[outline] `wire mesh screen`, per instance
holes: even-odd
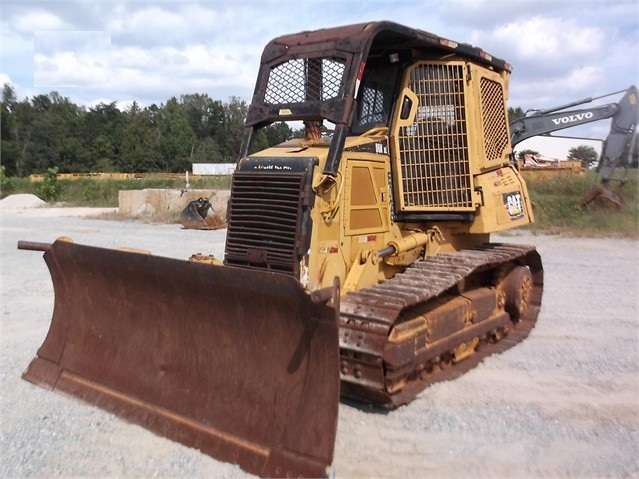
[[[418,97],[419,103],[415,122],[411,125],[401,128],[398,135],[402,202],[401,208],[406,211],[429,210],[472,210],[471,179],[467,139],[467,125],[464,104],[464,63],[441,64],[437,63],[426,63],[417,65],[411,73],[408,86]]]
[[[481,100],[482,110],[482,122],[484,126],[484,148],[487,160],[499,160],[503,158],[504,150],[508,147],[509,143],[507,135],[507,122],[505,104],[501,83],[482,77],[480,83]]]
[[[364,88],[362,92],[360,103],[362,104],[360,116],[360,122],[365,124],[368,123],[373,123],[385,121],[385,115],[384,111],[385,104],[383,91],[375,88]]]
[[[293,59],[274,67],[270,71],[264,99],[265,103],[272,104],[302,103],[308,101],[324,101],[334,99],[339,97],[345,66],[344,60],[339,58],[311,58],[309,59]]]

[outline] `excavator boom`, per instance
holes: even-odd
[[[625,92],[618,102],[579,110],[564,110],[567,108],[591,102],[594,98],[589,98],[553,108],[536,112],[518,119],[510,123],[511,141],[513,147],[519,143],[534,136],[547,135],[552,132],[601,120],[611,119],[610,130],[603,143],[603,147],[597,165],[597,172],[600,180],[598,185],[596,177],[592,190],[580,201],[580,206],[584,206],[595,200],[605,200],[620,208],[625,204],[621,195],[621,189],[627,179],[627,168],[630,164],[632,145],[636,140],[636,130],[639,119],[639,94],[636,86],[632,85],[626,90],[596,97],[601,98]],[[613,182],[617,183],[614,188],[609,185]]]
[[[557,131],[598,121],[613,118],[610,134],[608,138],[616,138],[617,134],[625,139],[628,133],[637,123],[637,88],[633,85],[628,88],[620,100],[616,102],[585,109],[571,110],[564,109],[593,101],[593,98],[589,98],[558,107],[536,112],[530,115],[519,118],[511,122],[509,126],[511,134],[511,143],[513,147],[525,140],[535,136],[544,135]],[[608,94],[596,98],[602,98],[614,94]],[[614,151],[620,151],[619,147],[615,146]]]

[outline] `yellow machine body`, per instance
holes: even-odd
[[[411,402],[430,382],[454,378],[479,363],[487,355],[505,350],[525,338],[534,325],[541,307],[543,268],[535,247],[491,243],[489,234],[529,224],[534,219],[526,185],[510,161],[511,147],[507,116],[509,64],[475,47],[390,22],[374,22],[282,36],[271,41],[264,49],[228,202],[226,247],[223,261],[200,253],[184,261],[125,250],[111,250],[57,240],[52,246],[23,242],[22,248],[44,250],[57,297],[49,334],[23,377],[35,384],[74,395],[161,434],[264,477],[322,476],[330,473],[336,432],[339,395],[390,408]],[[278,122],[303,122],[303,136],[257,152],[253,146],[260,130]],[[185,227],[203,227],[201,203],[184,214]]]

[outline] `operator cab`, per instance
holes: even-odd
[[[391,63],[385,54],[384,59],[376,59],[376,61],[368,61],[364,72],[361,85],[357,95],[356,114],[349,134],[359,135],[373,128],[380,127],[389,127],[390,121],[396,98],[397,87],[401,78],[400,61]]]

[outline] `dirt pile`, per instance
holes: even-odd
[[[14,194],[6,197],[0,200],[0,209],[20,209],[37,208],[42,207],[47,205],[46,202],[35,195],[31,194]]]

